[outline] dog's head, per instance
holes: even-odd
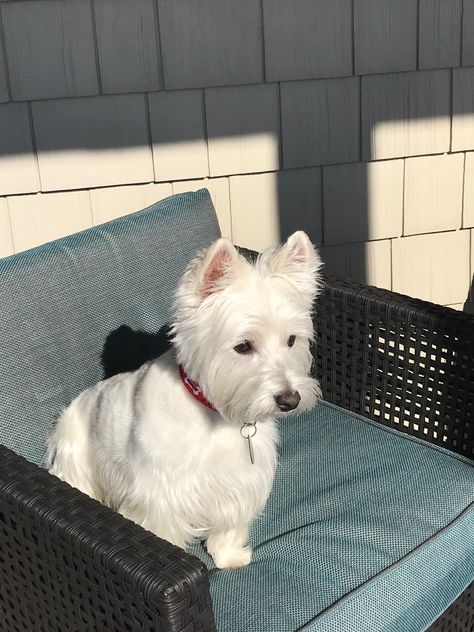
[[[247,261],[227,239],[219,239],[189,265],[176,291],[172,332],[178,360],[191,378],[200,384],[205,395],[226,418],[242,423],[298,412],[312,407],[321,394],[318,382],[310,376],[312,358],[309,346],[313,338],[312,307],[319,285],[318,271],[321,265],[319,255],[304,232],[300,231],[290,236],[282,246],[264,251],[253,264]]]

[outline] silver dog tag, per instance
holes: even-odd
[[[256,422],[250,423],[246,423],[244,422],[241,427],[240,432],[242,438],[247,439],[248,443],[249,455],[252,466],[254,463],[254,452],[252,443],[252,439],[255,435],[257,431]]]

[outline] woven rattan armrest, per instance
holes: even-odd
[[[325,399],[406,433],[440,445],[470,458],[474,458],[474,316],[384,290],[324,275],[324,289],[317,302],[315,319],[316,339],[316,371],[320,379]]]
[[[47,632],[84,631],[182,631],[215,631],[206,567],[203,563],[176,547],[158,538],[4,447],[0,445],[0,629],[10,632],[43,631]]]
[[[323,291],[318,301],[315,318],[316,340],[316,372],[320,378],[325,399],[404,432],[443,446],[474,459],[474,317],[463,313],[388,291],[325,275]],[[439,619],[429,627],[429,632],[471,632],[474,628],[474,584],[471,584]]]

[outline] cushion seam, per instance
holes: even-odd
[[[463,510],[448,523],[436,531],[430,536],[408,552],[402,557],[380,571],[360,584],[328,606],[300,627],[295,630],[295,632],[302,632],[330,611],[336,608],[339,603],[355,597],[358,592],[362,592],[370,583],[389,573],[395,568],[403,564],[408,559],[416,554],[420,550],[428,546],[432,541],[436,539],[455,524],[461,520],[474,509],[474,501],[471,501]]]

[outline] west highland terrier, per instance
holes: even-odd
[[[173,348],[156,360],[148,362],[136,371],[119,374],[100,382],[79,395],[61,415],[47,445],[49,471],[157,535],[183,548],[193,539],[204,540],[217,568],[233,568],[248,564],[252,558],[248,538],[250,524],[262,510],[271,491],[277,460],[277,418],[312,408],[321,394],[318,382],[310,375],[311,361],[310,342],[313,338],[312,306],[318,287],[319,255],[303,231],[292,234],[283,246],[263,252],[253,264],[246,260],[227,239],[220,239],[190,263],[178,286],[175,298],[172,331]]]

